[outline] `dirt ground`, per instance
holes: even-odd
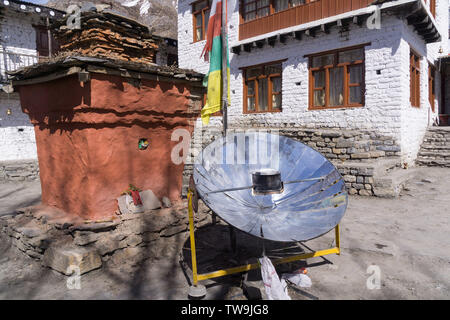
[[[383,199],[354,196],[350,197],[348,209],[340,225],[341,233],[341,255],[332,255],[310,259],[306,261],[277,268],[280,274],[305,266],[312,281],[312,288],[288,287],[291,298],[300,300],[319,299],[450,299],[450,191],[450,169],[432,168],[420,168],[421,177],[409,183],[398,199]],[[44,267],[38,262],[26,256],[10,245],[8,237],[2,234],[0,238],[0,299],[186,299],[191,277],[188,233],[179,235],[177,241],[186,247],[167,257],[154,261],[147,260],[144,264],[130,269],[126,266],[109,269],[104,267],[81,276],[81,289],[67,289],[67,277]],[[223,266],[240,264],[258,257],[262,249],[262,242],[237,231],[237,254],[229,250],[228,227],[219,224],[204,227],[196,233],[200,272],[211,271]],[[17,208],[40,202],[40,187],[38,182],[0,185],[0,215],[10,214]],[[221,299],[242,300],[247,298],[240,287],[241,278],[237,276],[205,282],[208,289],[206,299]],[[310,248],[316,250],[329,247],[333,243],[334,233],[330,233],[305,244]],[[249,273],[246,283],[266,297],[257,271]],[[270,255],[281,254],[277,244],[266,243],[266,252]],[[373,279],[379,274],[379,289],[373,287]],[[180,256],[184,256],[186,263],[180,263]]]

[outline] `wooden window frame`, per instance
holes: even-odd
[[[249,66],[241,68],[243,76],[243,114],[252,114],[273,113],[282,112],[282,87],[280,92],[273,93],[272,78],[280,77],[282,83],[282,73],[274,73],[267,75],[261,75],[257,76],[247,79],[246,72],[247,74],[247,70],[259,67],[266,67],[279,64],[282,71],[283,65],[282,63],[287,60],[286,59],[274,61],[256,65]],[[260,79],[268,79],[267,84],[268,106],[268,110],[259,110],[259,99],[258,80]],[[255,96],[255,110],[248,110],[248,86],[247,81],[255,81],[254,98]],[[281,107],[278,109],[273,109],[272,95],[281,95]]]
[[[207,31],[205,28],[205,12],[209,10],[211,10],[211,1],[209,0],[199,0],[192,3],[191,2],[191,6],[193,21],[193,43],[205,40]],[[197,20],[196,16],[199,14],[203,15],[202,16],[202,24],[201,29],[203,30],[202,35],[203,33],[203,38],[201,39],[197,39]],[[207,2],[207,6],[199,10],[195,11],[194,10],[195,5],[196,5],[202,2]]]
[[[433,112],[435,112],[435,101],[436,97],[435,92],[436,87],[435,86],[435,75],[436,69],[433,65],[429,64],[428,73],[428,81],[429,99],[430,105]]]
[[[308,63],[309,81],[309,110],[318,110],[333,109],[346,108],[363,107],[365,104],[365,92],[366,94],[365,85],[365,46],[370,45],[370,43],[355,46],[331,50],[310,55],[306,55],[309,59]],[[338,68],[343,67],[343,99],[344,101],[342,105],[332,106],[329,105],[330,95],[329,93],[330,89],[329,77],[330,79],[330,69]],[[356,49],[362,49],[363,53],[363,59],[350,62],[338,63],[339,53]],[[325,55],[333,55],[333,64],[319,67],[312,67],[313,58]],[[362,71],[361,82],[357,84],[355,83],[350,83],[350,76],[349,71],[351,67],[361,65]],[[361,95],[362,99],[361,103],[349,103],[350,95],[350,87],[354,87],[358,85],[361,89]],[[325,90],[325,106],[314,106],[314,91],[319,90],[320,89]],[[314,73],[316,71],[321,71],[325,70],[325,87],[318,88],[314,87],[315,82]]]
[[[412,48],[410,51],[410,100],[411,106],[416,108],[420,108],[421,101],[420,92],[420,79],[421,75],[420,72],[420,64],[421,56],[416,53]]]
[[[437,18],[436,17],[436,0],[431,0],[430,3],[430,12],[432,13],[433,17]]]

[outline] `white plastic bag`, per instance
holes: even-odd
[[[287,284],[284,279],[280,280],[276,271],[272,263],[268,257],[264,257],[259,259],[261,266],[261,272],[262,278],[267,296],[268,300],[291,300],[291,298],[288,294],[287,289]]]
[[[312,284],[311,280],[306,274],[296,273],[294,274],[284,274],[282,275],[282,279],[288,280],[290,282],[299,287],[308,288],[312,286]]]
[[[126,194],[126,202],[128,210],[132,213],[143,213],[144,211],[143,206],[141,205],[135,205],[132,197],[128,194]]]

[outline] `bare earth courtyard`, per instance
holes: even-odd
[[[295,299],[450,299],[450,221],[449,216],[450,192],[450,168],[419,168],[420,178],[410,181],[399,198],[394,199],[354,196],[350,197],[348,209],[341,223],[341,246],[342,254],[310,259],[305,264],[312,282],[312,288],[289,288],[289,295]],[[185,274],[179,260],[180,252],[173,252],[172,257],[146,262],[140,266],[132,268],[126,266],[113,269],[98,269],[81,276],[81,289],[67,289],[67,277],[40,265],[13,246],[3,232],[0,239],[0,299],[186,299],[189,285],[190,268]],[[12,214],[17,208],[40,203],[40,187],[39,182],[27,183],[7,183],[0,185],[0,215]],[[235,278],[206,282],[208,289],[207,299],[246,299]],[[331,245],[334,237],[331,232],[325,236],[308,242],[307,246],[313,249],[322,249]],[[211,248],[203,253],[199,263],[206,264],[217,258],[217,252]],[[380,289],[370,289],[374,273],[375,269],[380,271]],[[220,225],[202,227],[202,232],[223,233],[225,228]],[[249,275],[248,283],[262,290],[261,280],[256,277],[252,280]],[[188,238],[188,233],[183,233],[178,241],[185,242]],[[245,246],[245,242],[239,242],[242,235],[238,235],[238,246]],[[215,244],[212,236],[211,245]]]

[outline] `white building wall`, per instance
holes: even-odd
[[[443,54],[438,51],[448,52],[448,0],[436,0],[436,13],[435,22],[443,39],[437,43],[426,44],[422,38],[417,33],[412,26],[403,23],[403,28],[401,45],[402,57],[402,91],[404,91],[402,106],[401,124],[402,130],[401,139],[402,155],[405,162],[411,163],[416,157],[426,131],[427,127],[433,125],[438,116],[439,110],[439,104],[441,100],[441,92],[440,73],[436,71],[435,78],[435,109],[433,113],[429,99],[428,69],[430,64],[436,66],[437,58]],[[420,108],[412,107],[410,101],[410,71],[409,58],[410,48],[422,57],[420,63],[420,71],[421,75],[420,80],[421,87],[420,94]]]
[[[0,161],[11,161],[20,160],[37,159],[37,155],[34,129],[29,120],[28,116],[22,112],[18,95],[14,93],[8,97],[7,93],[1,92],[0,97]],[[19,66],[30,65],[37,62],[36,39],[36,32],[32,25],[38,22],[38,18],[33,16],[16,13],[10,10],[5,10],[2,18],[0,21],[0,71],[3,76],[6,69],[10,70],[13,65]],[[7,115],[7,109],[11,109],[11,115]]]
[[[3,76],[5,69],[11,69],[12,66],[25,66],[38,62],[36,47],[36,32],[32,24],[38,24],[38,18],[36,17],[23,14],[19,14],[10,10],[5,10],[2,18],[0,21],[0,44],[1,48],[0,57],[0,70]],[[18,56],[13,54],[18,54],[24,56]]]

